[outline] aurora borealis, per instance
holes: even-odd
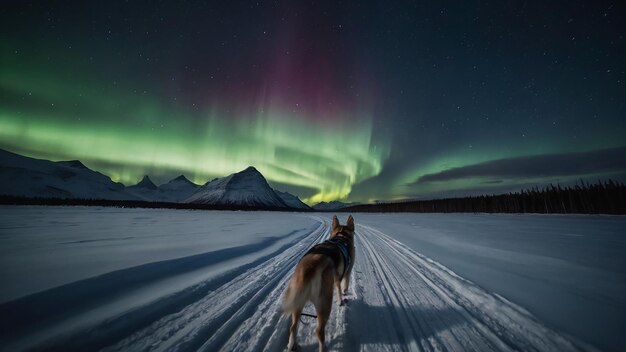
[[[405,2],[383,3],[287,2],[184,2],[8,1],[0,10],[0,147],[28,156],[57,160],[79,159],[92,168],[128,185],[138,182],[145,173],[161,183],[181,173],[199,184],[255,165],[274,187],[294,193],[310,204],[329,200],[366,201],[500,192],[549,183],[604,178],[626,179],[626,143],[624,9],[619,3],[572,4],[555,2],[549,4]],[[596,158],[604,160],[600,167],[573,167],[579,162],[594,166]]]

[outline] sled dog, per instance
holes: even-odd
[[[353,217],[349,215],[346,225],[340,225],[337,217],[333,215],[332,226],[329,239],[312,247],[300,260],[289,283],[283,298],[283,308],[284,312],[291,315],[291,324],[288,345],[288,350],[296,350],[298,346],[296,340],[298,322],[304,305],[309,301],[313,302],[317,315],[317,327],[316,332],[319,343],[319,352],[324,351],[325,327],[331,311],[334,286],[337,288],[337,298],[340,306],[344,306],[343,295],[347,293],[351,271],[355,260],[354,233],[355,226]]]

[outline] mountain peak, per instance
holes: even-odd
[[[238,183],[244,180],[247,180],[243,182],[250,182],[264,184],[268,184],[265,178],[254,166],[250,166],[245,169],[241,171],[237,172],[226,177],[228,179],[227,183],[229,184]]]
[[[247,168],[239,172],[240,173],[255,173],[260,175],[261,173],[253,166],[248,166]]]
[[[183,182],[192,184],[194,182],[192,182],[183,175],[182,174],[169,181],[168,183],[177,182]]]
[[[71,160],[69,161],[62,161],[58,163],[69,167],[70,167],[78,169],[88,169],[81,161],[77,160]]]
[[[265,178],[254,166],[250,166],[245,169],[239,172],[232,174],[230,178],[227,182],[229,187],[233,186],[237,187],[241,185],[241,183],[251,186],[253,185],[261,187],[265,186],[269,187]]]
[[[135,185],[130,187],[137,188],[142,188],[146,189],[155,190],[157,189],[157,187],[150,179],[148,175],[144,175],[143,179],[138,183]]]
[[[255,168],[251,166],[246,169],[228,176],[216,179],[208,182],[197,190],[186,202],[190,203],[213,204],[268,207],[281,208],[285,208],[289,207],[285,203],[274,191],[269,185],[261,173]]]

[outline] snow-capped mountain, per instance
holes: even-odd
[[[135,185],[127,187],[127,191],[145,201],[164,202],[181,202],[191,196],[199,187],[199,185],[197,185],[188,180],[183,174],[158,187],[157,187],[146,174],[140,182]]]
[[[298,209],[303,209],[310,210],[311,208],[300,200],[298,197],[287,192],[283,192],[276,190],[274,190],[277,195],[291,208]]]
[[[311,207],[315,210],[322,211],[327,211],[338,210],[346,207],[356,205],[360,203],[345,203],[338,201],[333,201],[329,202],[321,202]]]
[[[190,187],[196,189],[200,186],[192,182],[183,175],[182,174],[160,186],[159,185],[159,189],[164,190],[180,190],[178,189],[183,188]]]
[[[208,182],[197,190],[192,196],[185,200],[185,203],[208,204],[233,205],[260,207],[287,208],[289,207],[276,193],[269,185],[261,173],[251,166],[242,171],[222,178],[218,178]]]
[[[272,208],[311,209],[297,197],[287,192],[281,192],[271,188],[262,174],[253,167],[225,177],[212,180],[201,187],[188,180],[183,174],[157,187],[147,174],[138,184],[127,187],[120,183],[114,182],[108,177],[87,167],[78,160],[55,162],[27,157],[0,149],[0,196],[14,196],[32,198],[95,199],[116,200],[140,200],[152,202],[189,203]]]
[[[192,182],[183,175],[181,175],[158,187],[159,193],[163,199],[175,202],[182,202],[186,199],[190,197],[193,193],[197,191],[200,186]]]
[[[23,156],[0,149],[0,195],[45,198],[66,198],[95,199],[128,200],[137,200],[137,197],[127,192],[123,184],[114,182],[108,177],[87,167],[77,160],[55,162],[27,157]]]

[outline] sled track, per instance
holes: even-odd
[[[524,309],[460,277],[445,267],[415,252],[376,229],[357,224],[356,255],[346,306],[340,308],[335,301],[326,330],[327,350],[348,351],[575,351],[594,350],[590,346],[558,333],[543,325]],[[282,294],[297,262],[312,245],[327,238],[330,224],[328,220],[317,218],[319,226],[287,246],[239,270],[172,295],[81,332],[54,338],[32,348],[39,350],[90,350],[101,349],[105,351],[286,351],[290,317],[281,313]],[[301,351],[318,351],[315,336],[316,319],[303,317],[299,327],[298,340]],[[308,304],[303,312],[315,314],[312,305]]]

